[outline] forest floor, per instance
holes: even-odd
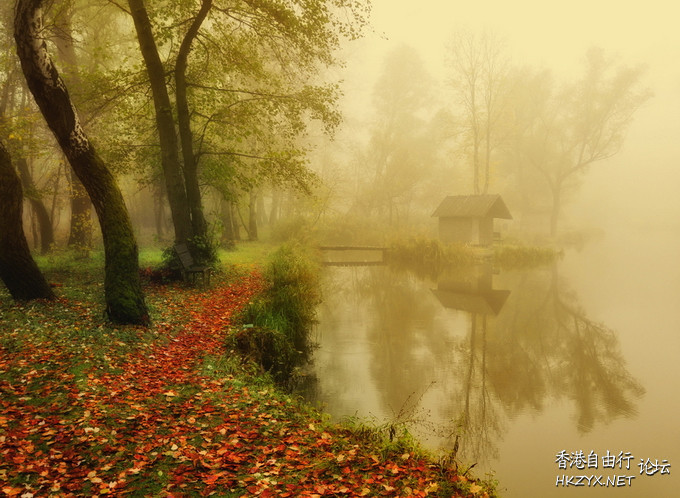
[[[113,326],[101,316],[103,287],[97,272],[66,270],[47,273],[60,297],[54,302],[13,303],[4,289],[0,291],[0,496],[91,496],[104,494],[138,496],[434,496],[490,496],[485,485],[455,473],[455,467],[443,465],[410,445],[386,444],[365,432],[334,424],[296,398],[277,389],[262,376],[238,374],[243,362],[227,349],[226,335],[236,326],[235,315],[263,286],[257,268],[224,271],[205,289],[188,287],[175,283],[159,285],[146,282],[145,290],[153,321],[151,328]]]

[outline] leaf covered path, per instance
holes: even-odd
[[[294,400],[267,385],[248,382],[231,375],[224,365],[232,353],[224,347],[232,318],[263,285],[258,274],[249,274],[229,283],[222,283],[206,291],[190,290],[172,286],[148,288],[149,300],[157,315],[152,329],[114,329],[93,314],[94,304],[63,299],[53,304],[43,303],[3,308],[0,349],[0,493],[9,496],[88,496],[105,494],[139,496],[449,496],[465,480],[406,450],[385,458],[378,446],[341,427],[328,426]],[[467,488],[478,492],[478,485],[468,482]]]

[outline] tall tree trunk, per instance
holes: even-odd
[[[127,0],[136,30],[138,40],[149,78],[155,107],[156,121],[161,151],[161,160],[175,233],[176,242],[185,242],[193,236],[192,224],[183,175],[179,157],[179,150],[172,108],[165,80],[165,71],[156,45],[147,11],[143,0]]]
[[[47,51],[43,34],[42,0],[18,0],[15,9],[14,35],[17,45],[17,51],[26,80],[36,102],[73,169],[84,185],[92,201],[99,219],[105,250],[105,289],[106,309],[110,319],[117,324],[148,324],[149,318],[141,286],[138,263],[138,249],[126,207],[121,193],[111,172],[96,152],[82,128],[64,83]]]
[[[60,184],[60,180],[62,169],[67,169],[68,167],[61,161],[59,161],[56,172],[53,177],[52,192],[52,196],[50,210],[50,218],[52,221],[54,227],[58,227],[59,218],[58,214],[61,210],[57,210],[59,188]],[[64,168],[61,166],[66,166]]]
[[[87,254],[92,245],[91,202],[86,190],[82,183],[75,174],[70,172],[66,174],[70,184],[70,200],[71,216],[68,246]],[[64,71],[65,79],[77,87],[82,87],[82,82],[77,67],[77,58],[73,41],[72,15],[73,11],[73,0],[66,2],[55,20],[61,36],[55,37],[55,44],[61,59],[64,64]]]
[[[278,188],[274,187],[272,193],[272,202],[270,210],[269,219],[269,224],[272,225],[276,224],[278,222],[280,205],[280,196],[281,198],[280,192]]]
[[[180,46],[175,67],[176,98],[179,134],[181,140],[183,163],[183,167],[187,199],[189,205],[194,236],[207,240],[207,224],[203,212],[201,201],[201,196],[198,179],[198,161],[193,149],[193,140],[188,102],[186,75],[188,57],[193,41],[196,37],[203,22],[207,16],[212,6],[212,0],[202,0],[200,9],[184,37]]]
[[[34,251],[38,251],[40,248],[40,238],[38,229],[37,222],[35,215],[32,210],[29,215],[29,221],[31,228],[32,239]]]
[[[16,162],[25,195],[28,200],[35,215],[39,226],[41,255],[49,252],[54,244],[54,233],[52,223],[46,208],[33,181],[27,161],[25,157],[19,157]]]
[[[487,195],[490,181],[490,171],[491,149],[491,125],[487,116],[486,128],[485,133],[485,150],[484,173],[484,185],[482,190],[482,194]]]
[[[233,246],[235,241],[233,227],[234,223],[232,219],[232,215],[231,202],[221,197],[220,204],[220,208],[223,228],[221,236],[221,241],[223,245],[229,247]]]
[[[248,230],[248,234],[249,240],[254,241],[258,241],[257,211],[257,192],[255,189],[251,189],[249,195],[249,207]]]
[[[21,183],[11,162],[11,157],[1,141],[0,144],[0,277],[15,300],[50,299],[54,298],[54,294],[31,255],[29,247],[23,230],[22,215],[23,200]]]
[[[71,169],[67,173],[70,185],[70,198],[71,216],[68,246],[75,249],[84,255],[88,254],[89,250],[92,246],[91,202],[85,187]]]
[[[154,196],[154,216],[156,233],[158,240],[163,240],[165,231],[164,228],[164,192],[162,182],[159,180],[155,180],[152,187]]]
[[[240,224],[237,215],[238,214],[237,209],[238,209],[236,203],[232,201],[229,201],[229,208],[231,215],[230,217],[232,222],[232,229],[233,237],[234,241],[241,241]]]
[[[256,218],[259,226],[265,226],[268,222],[268,218],[266,214],[266,209],[264,200],[264,196],[261,189],[257,192],[257,218]]]

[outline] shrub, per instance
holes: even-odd
[[[319,273],[319,265],[309,249],[298,244],[283,244],[272,256],[263,274],[266,282],[266,289],[246,307],[240,319],[247,326],[235,334],[232,340],[235,347],[255,359],[279,381],[286,380],[294,369],[304,361],[311,350],[311,346],[308,339],[309,333],[316,320],[316,309],[321,300]]]

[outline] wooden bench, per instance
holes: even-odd
[[[210,278],[210,272],[211,270],[209,266],[196,265],[186,243],[181,243],[174,246],[174,250],[177,255],[180,262],[180,268],[183,280],[187,282],[190,278],[192,283],[196,284],[196,276],[200,273],[202,285],[209,284]]]

